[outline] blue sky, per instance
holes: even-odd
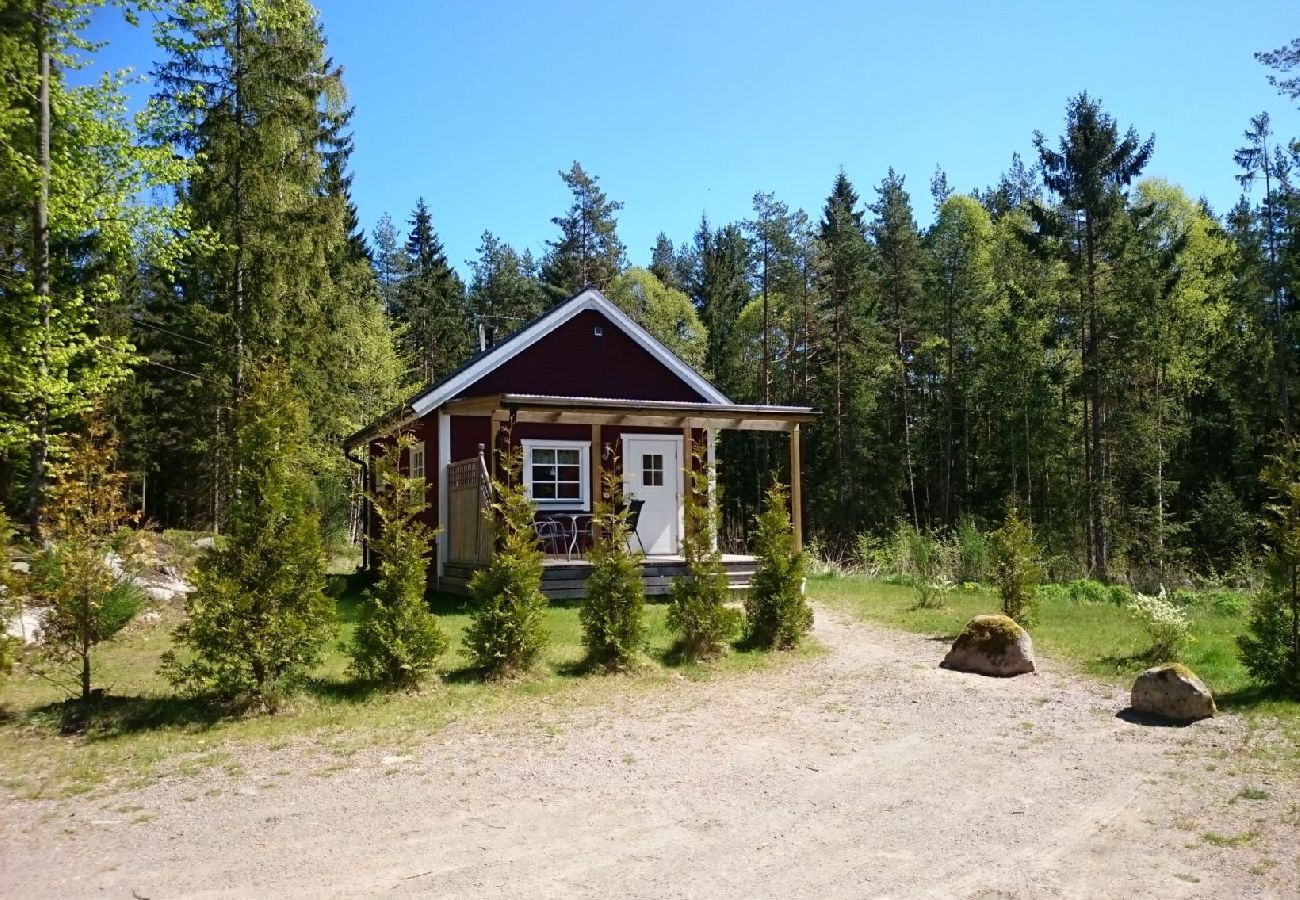
[[[400,224],[423,194],[452,262],[464,272],[484,229],[540,254],[569,198],[556,172],[578,159],[624,207],[618,223],[632,263],[643,264],[660,229],[678,242],[689,239],[704,212],[717,224],[749,216],[753,193],[763,190],[816,216],[840,166],[867,200],[890,165],[905,175],[921,222],[930,219],[929,178],[939,163],[955,189],[966,191],[995,181],[1017,150],[1029,161],[1035,128],[1055,139],[1068,97],[1086,88],[1124,125],[1157,137],[1149,174],[1169,178],[1223,211],[1239,196],[1232,156],[1251,115],[1268,109],[1279,136],[1300,137],[1300,112],[1273,91],[1252,52],[1281,46],[1300,33],[1293,0],[1273,2],[908,3],[826,2],[534,2],[319,0],[331,54],[343,67],[355,112],[354,197],[367,229],[387,210]],[[154,57],[147,29],[129,30],[113,16],[96,24],[97,36],[111,41],[100,61],[147,71]]]

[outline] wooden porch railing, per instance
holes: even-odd
[[[477,456],[449,463],[448,492],[448,521],[447,525],[448,561],[462,563],[485,564],[489,561],[493,548],[493,531],[490,513],[491,497],[491,485],[483,452]]]

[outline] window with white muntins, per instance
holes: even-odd
[[[524,439],[522,443],[524,451],[524,480],[529,497],[540,509],[590,510],[590,442],[531,439]]]
[[[411,446],[410,453],[410,477],[417,478],[425,478],[425,444],[421,441]]]

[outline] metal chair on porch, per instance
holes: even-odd
[[[539,544],[542,546],[544,553],[557,557],[563,553],[568,558],[568,542],[562,524],[550,518],[542,518],[534,521],[533,528]]]
[[[621,507],[615,515],[626,512],[626,520],[631,536],[635,538],[644,556],[646,552],[638,531],[639,517],[646,501],[633,498]],[[584,547],[589,548],[595,537],[596,516],[585,516],[585,522],[577,526],[572,539],[572,546],[581,557]]]

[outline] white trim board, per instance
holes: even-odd
[[[569,300],[559,308],[519,334],[512,336],[495,351],[489,353],[472,365],[412,401],[410,405],[416,418],[421,417],[456,396],[464,389],[488,374],[582,312],[592,310],[602,314],[656,359],[711,403],[730,405],[731,401],[597,290],[589,288]]]

